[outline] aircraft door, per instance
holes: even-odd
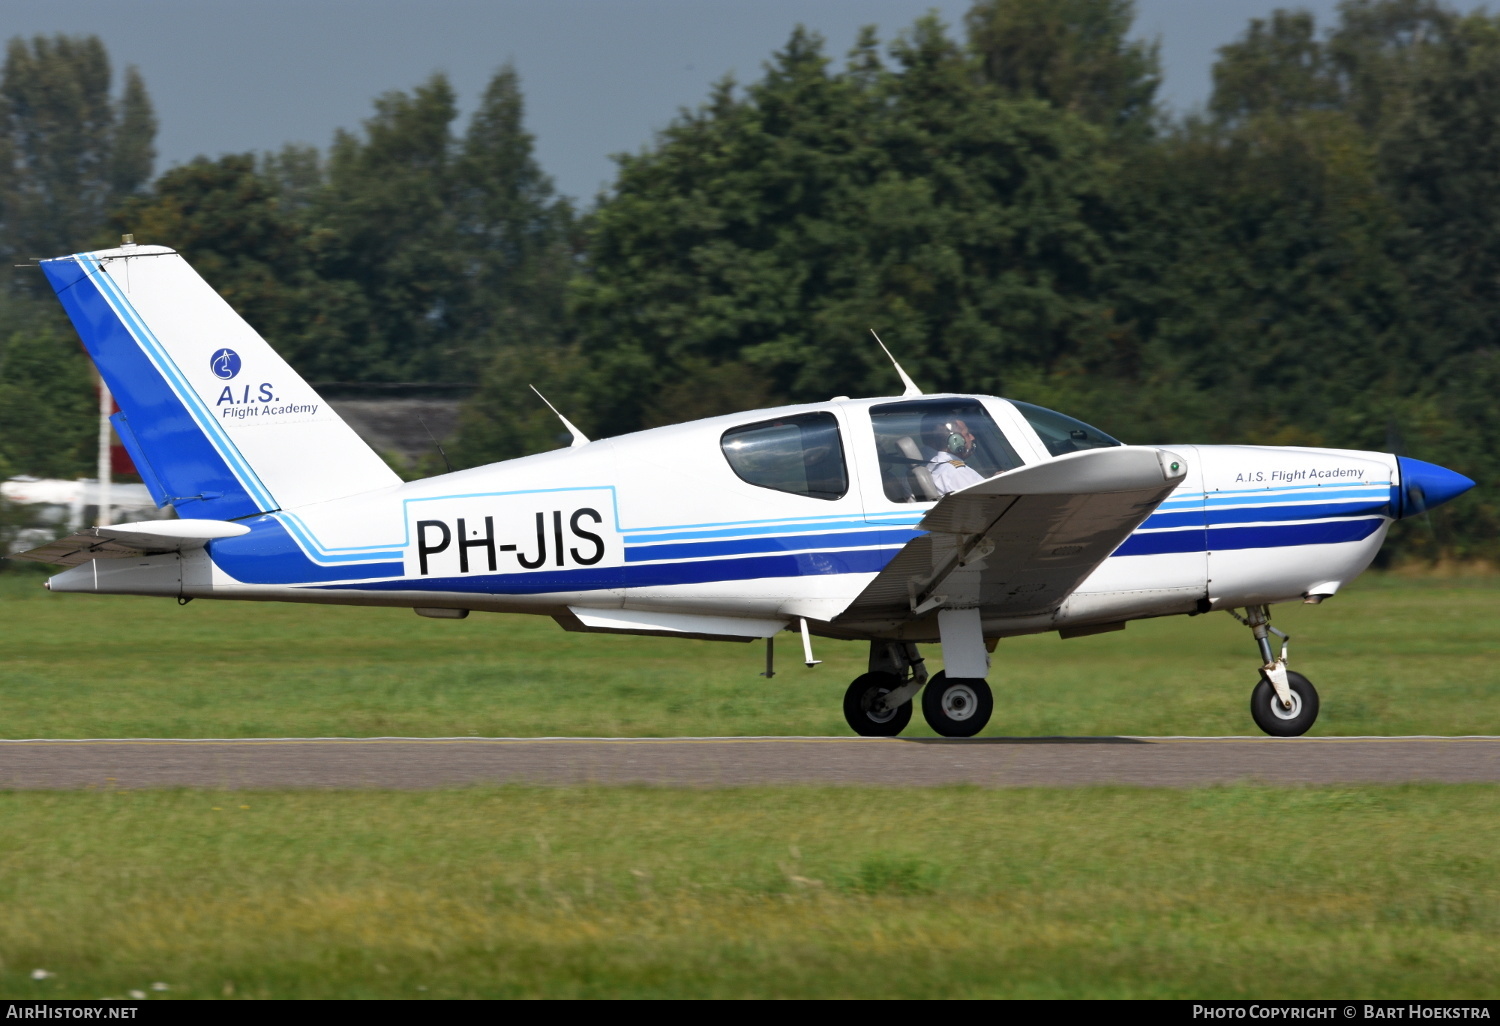
[[[981,399],[961,397],[892,401],[868,407],[869,429],[854,432],[865,443],[855,449],[860,468],[859,480],[867,523],[915,524],[942,495],[1027,463]]]

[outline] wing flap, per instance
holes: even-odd
[[[242,524],[221,521],[194,519],[151,521],[89,528],[11,557],[38,562],[71,567],[96,559],[126,558],[198,548],[215,539],[240,536],[249,533],[249,528]]]
[[[939,607],[978,608],[986,619],[1051,613],[1170,495],[1185,475],[1185,462],[1179,455],[1148,447],[1122,447],[1086,451],[1010,471],[942,498],[917,526],[929,534],[910,541],[838,618],[839,622],[916,619]]]
[[[567,615],[554,617],[565,630],[585,632],[666,636],[746,642],[774,635],[787,627],[788,621],[781,619],[755,619],[702,614],[688,614],[654,611],[591,608],[569,605]]]

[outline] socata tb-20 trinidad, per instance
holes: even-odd
[[[1378,452],[1286,447],[1123,444],[1082,422],[1036,406],[985,395],[923,395],[902,371],[903,396],[823,402],[741,413],[590,441],[570,425],[571,447],[404,484],[262,338],[170,248],[130,244],[41,262],[120,409],[113,423],[158,505],[172,504],[181,519],[92,528],[24,555],[70,567],[47,582],[53,591],[411,607],[424,617],[461,618],[476,610],[546,614],[567,630],[766,642],[781,630],[799,630],[809,665],[812,636],[868,641],[870,669],[848,686],[843,713],[856,734],[890,737],[908,725],[918,692],[926,722],[949,738],[975,735],[991,717],[990,652],[1006,636],[1057,630],[1064,638],[1120,629],[1131,619],[1230,610],[1252,629],[1261,667],[1250,705],[1257,726],[1273,736],[1302,735],[1318,716],[1317,691],[1272,648],[1271,605],[1326,600],[1368,566],[1393,520],[1420,513],[1471,488],[1473,481],[1436,465]],[[945,670],[929,677],[917,645],[940,642]]]

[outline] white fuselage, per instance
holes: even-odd
[[[250,534],[184,553],[91,562],[52,579],[54,590],[539,613],[572,623],[597,611],[634,611],[644,622],[676,615],[779,624],[806,617],[816,634],[927,640],[937,635],[932,617],[899,625],[839,621],[839,615],[916,532],[915,525],[934,502],[891,498],[882,484],[869,408],[895,399],[837,401],[715,418],[628,435],[249,518]],[[1368,566],[1386,534],[1398,465],[1381,453],[1305,448],[1169,445],[1188,467],[1187,477],[1167,501],[1052,614],[984,622],[988,637],[1330,595]],[[788,493],[742,481],[720,450],[725,431],[751,422],[817,412],[836,416],[848,470],[847,492],[834,499]],[[1053,458],[1027,422],[1006,400],[978,396],[1025,465]]]

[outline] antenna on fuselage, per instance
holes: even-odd
[[[434,444],[443,460],[447,473],[452,473],[454,469],[442,445],[437,439],[420,414],[417,414],[417,419]]]
[[[533,385],[528,385],[531,389],[548,407],[559,419],[572,436],[570,447],[577,447],[587,444],[590,440],[573,424],[564,416]]]
[[[904,386],[903,397],[912,396],[919,396],[924,394],[920,388],[914,383],[885,345],[873,328],[870,330],[872,335],[890,360]]]

